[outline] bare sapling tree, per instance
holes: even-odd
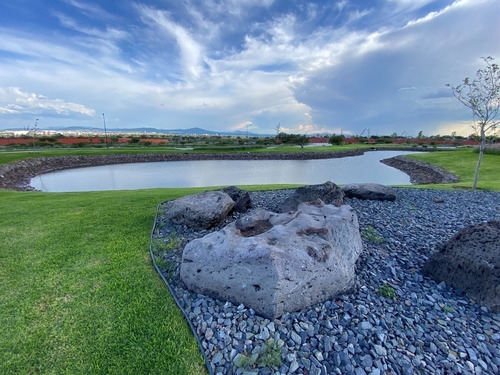
[[[464,105],[472,111],[473,121],[472,126],[474,130],[480,137],[481,142],[480,144],[478,161],[475,170],[472,189],[475,190],[478,182],[479,172],[486,144],[486,137],[495,131],[500,122],[497,118],[500,107],[500,71],[498,65],[493,62],[494,58],[490,56],[482,58],[486,64],[486,67],[477,71],[474,79],[465,78],[460,85],[455,86],[448,84],[446,86],[451,88],[454,96]]]

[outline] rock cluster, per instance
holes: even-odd
[[[338,207],[325,204],[319,200],[315,202],[301,203],[295,211],[279,214],[264,210],[255,210],[248,215],[233,222],[222,229],[190,242],[184,248],[180,272],[182,280],[188,288],[198,293],[238,304],[242,303],[251,308],[258,314],[270,319],[278,318],[285,313],[294,312],[314,304],[327,300],[351,290],[355,280],[355,264],[362,250],[362,246],[356,214],[348,205]]]

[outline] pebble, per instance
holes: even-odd
[[[360,230],[371,227],[383,238],[384,242],[371,242],[363,240],[364,248],[357,265],[358,275],[354,292],[310,307],[300,312],[286,314],[272,321],[260,317],[250,308],[192,293],[185,288],[178,275],[181,252],[171,251],[168,259],[175,267],[168,276],[170,285],[190,319],[202,344],[213,374],[360,374],[378,375],[385,374],[497,374],[500,366],[500,314],[495,314],[469,300],[463,292],[455,290],[444,283],[437,283],[423,275],[420,270],[426,259],[444,242],[463,227],[491,220],[500,220],[500,193],[483,191],[438,191],[426,189],[394,188],[397,194],[396,202],[366,201],[345,198],[345,203],[351,205],[358,215]],[[269,192],[250,192],[251,198],[255,206],[277,211],[280,205],[293,191],[288,189]],[[282,365],[266,367],[259,364],[259,355],[268,348],[269,342],[276,343],[281,353]],[[187,228],[173,228],[160,221],[158,225],[162,237],[167,238],[174,229],[184,243],[202,235]],[[389,284],[396,291],[397,299],[382,298],[377,292],[382,284]],[[239,368],[234,364],[245,355],[257,359],[257,366],[250,368]],[[438,206],[434,199],[444,199]],[[227,220],[237,219],[239,214]]]

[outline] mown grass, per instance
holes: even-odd
[[[149,241],[156,205],[161,201],[201,189],[155,190],[64,194],[0,191],[0,271],[0,328],[0,373],[5,374],[132,374],[206,374],[203,360],[188,326],[163,283],[152,266],[148,251]]]
[[[422,187],[433,188],[456,189],[471,189],[474,173],[478,158],[478,154],[474,153],[472,149],[465,148],[454,151],[423,153],[407,155],[407,157],[426,162],[440,166],[459,177],[461,181],[453,184],[427,185],[422,185]],[[492,154],[485,154],[480,168],[479,177],[477,188],[481,190],[493,190],[500,191],[500,155]]]

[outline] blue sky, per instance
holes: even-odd
[[[445,83],[457,84],[483,66],[481,56],[492,56],[500,63],[500,0],[368,0],[316,1],[274,0],[158,0],[154,1],[18,0],[2,3],[0,14],[0,129],[33,126],[37,118],[39,128],[70,126],[102,126],[102,112],[109,128],[155,127],[168,129],[198,127],[216,131],[235,130],[274,134],[279,123],[282,131],[312,135],[320,132],[358,134],[386,135],[394,133],[415,136],[420,130],[425,134],[471,134],[470,114],[451,94]]]

